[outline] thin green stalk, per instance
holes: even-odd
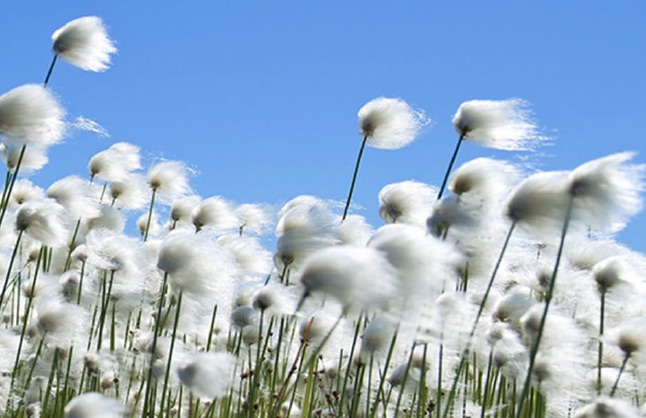
[[[77,296],[77,304],[80,305],[81,301],[82,290],[84,277],[85,271],[85,266],[86,264],[84,260],[81,265],[80,275]]]
[[[610,397],[614,397],[616,391],[618,387],[620,380],[630,357],[630,353],[626,353],[623,360],[616,379],[609,395]]]
[[[5,279],[1,294],[0,295],[0,310],[3,305],[4,299],[6,292],[9,287],[9,283],[12,271],[13,265],[15,261],[17,253],[20,247],[21,240],[24,230],[19,230],[17,237],[10,260],[7,270]]]
[[[489,354],[486,375],[484,389],[482,393],[481,412],[480,418],[485,418],[486,412],[488,408],[489,404],[488,400],[490,391],[492,392],[492,399],[493,397],[493,388],[490,390],[491,380],[491,376],[493,360],[493,347],[492,347]]]
[[[71,266],[72,256],[72,255],[80,227],[81,223],[81,218],[79,218],[76,223],[71,239],[68,245],[68,253],[66,259],[64,270],[65,271],[69,270]]]
[[[573,206],[573,197],[569,194],[567,207],[561,235],[559,248],[557,253],[556,260],[550,283],[546,297],[545,304],[539,327],[534,344],[530,353],[529,364],[527,373],[518,406],[516,418],[520,418],[522,413],[523,406],[530,387],[532,371],[539,348],[549,309],[552,298],[559,266],[563,251],[566,236],[571,218]]]
[[[54,54],[53,60],[52,61],[47,72],[46,77],[43,84],[45,88],[47,86],[57,60],[57,54]]]
[[[180,318],[181,305],[184,292],[180,291],[178,297],[173,328],[172,334],[165,373],[160,406],[163,410],[170,375],[171,365],[174,349],[177,334],[177,330]]]
[[[215,304],[213,310],[209,329],[209,333],[207,337],[206,352],[210,351],[210,349],[212,341],[213,332],[215,325],[216,318],[217,316],[218,306],[219,305]]]
[[[376,397],[370,414],[370,418],[374,418],[377,412],[379,401],[380,395],[383,390],[383,386],[386,380],[387,373],[388,371],[396,343],[397,338],[399,329],[398,330],[398,326],[394,333],[390,344],[389,349],[384,366],[382,375],[379,384]],[[372,355],[371,358],[372,361]]]
[[[353,175],[349,192],[346,203],[344,209],[342,220],[346,219],[349,208],[351,201],[358,173],[360,164],[365,147],[367,142],[368,137],[366,134],[363,139],[357,159]]]
[[[405,390],[405,388],[409,373],[413,358],[416,343],[414,342],[411,347],[411,351],[407,362],[406,367],[401,385],[401,389],[396,402],[395,411],[394,417],[397,418],[400,410],[401,403]]]
[[[605,303],[606,290],[603,290],[600,295],[600,312],[599,335],[598,349],[597,370],[597,395],[601,395],[602,368],[603,346],[603,342],[602,340],[604,332]]]
[[[455,148],[448,167],[442,182],[440,189],[438,193],[437,200],[441,199],[447,183],[450,174],[453,166],[455,162],[457,155],[464,138],[464,133],[459,138]]]
[[[150,227],[153,215],[153,212],[155,200],[157,189],[153,187],[151,198],[146,227],[144,234],[143,240],[147,242]]]

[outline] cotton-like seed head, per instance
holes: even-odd
[[[59,180],[52,184],[47,190],[47,196],[52,199],[56,200],[60,204],[75,218],[92,218],[99,215],[99,209],[98,204],[87,181],[75,176],[70,176]]]
[[[257,313],[252,307],[248,306],[239,306],[233,310],[230,317],[231,323],[234,327],[240,330],[250,325],[254,325],[257,321]]]
[[[192,195],[179,198],[174,201],[171,207],[170,213],[170,217],[171,221],[175,222],[186,221],[191,221],[193,212],[200,203],[202,199],[196,195]]]
[[[105,204],[100,207],[100,212],[99,216],[88,220],[87,223],[88,228],[94,230],[106,229],[115,232],[120,232],[124,229],[125,221],[121,212],[117,208]]]
[[[568,172],[541,172],[528,177],[513,190],[507,202],[507,216],[513,221],[537,234],[551,235],[555,231],[559,231],[564,221],[566,212],[568,198],[567,194]]]
[[[235,369],[236,359],[234,356],[228,353],[198,353],[190,356],[177,370],[180,381],[198,397],[210,400],[224,396],[233,382],[233,374]]]
[[[593,402],[578,409],[575,413],[574,418],[639,418],[640,416],[639,412],[627,401],[622,399],[612,398],[605,396],[601,396]]]
[[[187,166],[183,163],[178,161],[163,161],[150,168],[147,174],[148,184],[152,190],[156,190],[161,201],[170,203],[175,199],[189,192],[190,190],[188,179],[188,175],[189,171]]]
[[[14,206],[19,206],[26,202],[34,200],[45,199],[45,193],[43,189],[35,185],[30,181],[26,179],[21,179],[15,182],[9,205]]]
[[[23,149],[23,144],[7,141],[0,145],[0,148],[2,152],[2,159],[9,172],[15,172],[18,165],[18,161],[20,161],[20,169],[21,173],[26,174],[31,173],[43,167],[49,160],[47,153],[48,151],[48,146],[37,144],[33,144],[27,147],[24,154],[22,153]],[[23,156],[21,161],[20,159],[21,153]]]
[[[426,222],[427,227],[430,233],[435,236],[441,236],[451,228],[455,227],[470,228],[476,225],[476,219],[473,213],[465,206],[460,204],[459,198],[455,195],[448,195],[435,203],[432,213],[428,218]]]
[[[430,123],[430,119],[426,118],[422,112],[414,110],[407,103],[400,99],[380,97],[369,102],[362,107],[358,113],[360,128],[363,135],[368,138],[367,144],[375,148],[388,149],[398,149],[412,142],[418,135],[422,127]]]
[[[29,84],[15,88],[0,96],[0,135],[13,142],[20,144],[20,148],[24,144],[46,147],[60,141],[65,133],[64,110],[50,91],[40,85],[34,84]]]
[[[632,320],[624,323],[608,333],[608,342],[617,346],[623,352],[626,357],[633,357],[638,352],[643,353],[644,347],[646,347],[646,326],[639,320]]]
[[[473,100],[462,103],[453,118],[453,124],[458,133],[465,139],[486,147],[507,150],[525,150],[534,148],[538,143],[546,139],[539,132],[531,117],[528,102],[519,99],[496,100]]]
[[[604,293],[613,287],[621,283],[624,275],[626,274],[626,266],[621,257],[611,257],[596,264],[593,269],[593,276],[600,292]]]
[[[507,162],[486,158],[477,158],[466,163],[455,170],[449,182],[448,188],[455,194],[462,197],[473,195],[483,199],[491,200],[499,198],[502,193],[506,192],[517,179],[519,174],[516,168]]]
[[[127,416],[129,412],[127,407],[117,400],[98,393],[91,392],[85,393],[74,398],[64,408],[65,418],[121,418]]]
[[[273,216],[271,208],[267,206],[256,204],[243,204],[235,208],[235,214],[239,220],[240,226],[245,231],[249,231],[258,234],[265,233],[271,224]]]
[[[384,307],[396,292],[395,277],[396,273],[381,253],[374,249],[348,246],[336,246],[320,250],[310,256],[306,261],[303,270],[301,281],[307,294],[319,292],[334,297],[347,307],[354,306],[363,308],[376,307]]]
[[[644,175],[646,171],[646,165],[629,164],[635,154],[631,152],[623,152],[591,161],[580,166],[571,172],[570,178],[569,193],[574,198],[573,217],[596,229],[606,232],[616,232],[624,227],[627,219],[641,210],[642,202],[640,195],[644,188]]]
[[[32,238],[47,246],[55,246],[64,244],[67,239],[67,230],[64,219],[65,209],[60,205],[52,200],[41,200],[28,202],[22,205],[16,214],[15,226],[18,231],[22,231]]]
[[[197,232],[206,227],[213,228],[219,230],[225,230],[239,227],[239,221],[234,212],[232,205],[222,197],[218,196],[213,196],[202,201],[194,210],[192,214],[192,222]]]
[[[374,229],[368,223],[364,217],[360,215],[352,214],[347,216],[345,220],[337,225],[335,232],[335,235],[342,244],[350,245],[365,246],[368,241],[374,232]]]
[[[109,147],[108,149],[101,151],[93,156],[88,163],[88,167],[91,177],[96,177],[107,182],[124,181],[128,175],[133,171],[141,168],[140,156],[139,153],[140,149],[136,146],[125,142],[118,142]]]
[[[119,208],[127,210],[135,210],[143,208],[146,204],[149,196],[147,185],[144,177],[138,174],[130,173],[121,181],[115,181],[110,184],[109,193],[110,197],[116,206]]]
[[[423,226],[432,212],[438,191],[434,187],[415,181],[404,181],[387,185],[381,189],[378,196],[380,204],[379,215],[386,223],[408,223]]]
[[[378,353],[386,353],[397,330],[397,324],[390,319],[384,316],[378,316],[373,319],[365,330],[362,336],[360,353],[364,357],[368,358]]]
[[[62,27],[56,30],[52,35],[53,49],[56,54],[73,65],[87,71],[100,72],[108,70],[110,62],[110,55],[118,52],[113,42],[108,36],[107,31],[101,19],[95,16],[87,16],[70,21]]]

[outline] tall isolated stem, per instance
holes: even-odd
[[[154,205],[157,189],[153,187],[150,205],[148,215],[145,232],[143,238],[144,242],[147,241],[148,236],[152,218],[153,214]]]
[[[450,174],[458,153],[461,145],[464,139],[464,135],[460,135],[448,167],[442,182],[437,198],[437,200],[441,199],[448,180]]]
[[[58,55],[56,54],[55,53],[52,61],[50,65],[45,79],[43,84],[45,88],[47,86],[54,68],[57,60]]]
[[[562,255],[566,236],[571,218],[574,200],[571,193],[568,198],[568,202],[558,252],[547,295],[546,294],[545,305],[537,333],[535,342],[531,349],[528,368],[516,415],[516,418],[520,418],[522,414],[524,402],[529,390],[533,368],[540,344],[546,321],[547,316],[554,291],[556,278]]]
[[[343,213],[342,220],[346,219],[354,189],[359,169],[360,164],[365,147],[368,137],[366,134],[363,139],[357,159],[353,175],[349,192],[348,196]]]
[[[630,357],[630,353],[626,353],[623,360],[619,371],[611,391],[609,395],[610,397],[614,397],[616,391],[622,375],[625,369],[626,364]]]

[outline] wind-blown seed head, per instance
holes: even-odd
[[[108,70],[110,62],[110,55],[118,52],[112,41],[108,36],[107,31],[101,19],[95,16],[89,16],[76,19],[69,22],[62,27],[58,29],[52,34],[53,47],[54,53],[73,65],[87,71],[100,72]]]
[[[432,212],[426,221],[427,228],[432,235],[437,236],[441,236],[451,228],[456,227],[470,228],[476,225],[477,221],[473,212],[463,205],[462,206],[459,198],[455,195],[448,195],[435,203]]]
[[[70,176],[59,180],[52,184],[47,190],[47,196],[52,199],[56,200],[60,204],[75,218],[92,218],[99,215],[99,210],[98,203],[94,197],[91,189],[87,181],[75,176]]]
[[[303,268],[301,282],[305,289],[305,295],[316,293],[322,293],[334,297],[347,307],[354,306],[361,308],[378,307],[385,307],[388,301],[396,291],[396,273],[382,254],[375,249],[347,246],[336,246],[320,250],[308,257]]]
[[[67,346],[82,343],[83,339],[79,333],[85,329],[87,319],[87,312],[79,306],[75,304],[70,304],[56,298],[53,298],[49,295],[44,297],[39,298],[39,303],[36,308],[36,319],[35,326],[39,333],[55,344],[63,346]]]
[[[140,156],[139,153],[140,149],[136,146],[125,142],[120,142],[114,144],[107,149],[99,152],[92,157],[88,163],[88,167],[91,177],[96,177],[107,182],[113,182],[124,181],[129,174],[133,171],[141,168]]]
[[[163,161],[151,167],[147,173],[148,183],[151,189],[158,191],[158,196],[162,202],[171,202],[175,199],[185,194],[190,191],[188,180],[188,167],[183,163],[179,161]]]
[[[85,393],[74,398],[66,405],[64,410],[65,414],[65,418],[121,418],[128,415],[128,411],[127,407],[117,400],[95,392]]]
[[[235,208],[235,214],[239,220],[240,224],[239,226],[245,230],[243,231],[249,231],[258,234],[265,233],[272,222],[272,212],[270,208],[263,205],[255,204],[243,204]]]
[[[15,224],[18,231],[23,231],[29,236],[44,245],[56,247],[55,246],[64,244],[67,239],[67,229],[65,225],[65,209],[59,204],[52,200],[43,200],[39,201],[31,201],[23,204],[17,212]]]
[[[422,127],[430,123],[430,119],[426,118],[422,112],[414,110],[407,103],[400,99],[380,97],[369,102],[362,107],[358,113],[360,128],[363,135],[368,138],[367,144],[375,148],[388,149],[398,149],[412,142],[418,135]]]
[[[135,210],[143,208],[146,205],[148,196],[147,185],[145,179],[141,174],[131,173],[121,181],[115,181],[110,184],[109,194],[114,203],[118,208],[126,210]]]
[[[507,216],[513,221],[535,233],[550,235],[561,228],[566,214],[567,202],[568,172],[540,172],[525,179],[512,191],[507,203]]]
[[[232,355],[228,353],[197,353],[190,356],[177,370],[180,381],[198,397],[210,400],[224,396],[233,382],[233,375],[236,363],[236,358]]]
[[[538,143],[546,139],[539,132],[531,117],[528,102],[519,99],[496,100],[470,100],[461,104],[453,118],[453,124],[458,133],[465,139],[486,147],[507,150],[526,150],[534,148]]]
[[[379,215],[386,223],[406,223],[424,226],[428,217],[432,212],[438,191],[434,187],[415,181],[404,181],[387,185],[382,188],[378,196],[380,204]]]
[[[518,170],[508,162],[496,160],[488,158],[477,158],[466,163],[459,167],[453,174],[449,182],[448,188],[455,194],[463,198],[469,196],[476,196],[480,199],[493,200],[498,199],[502,193],[508,191],[513,183],[515,183],[519,175]]]
[[[0,136],[4,137],[6,141],[13,142],[21,146],[25,144],[46,147],[60,141],[65,133],[64,110],[50,91],[40,85],[34,84],[29,84],[15,88],[0,96]]]
[[[378,354],[385,354],[397,330],[397,324],[386,316],[380,315],[372,320],[362,335],[360,354],[364,360]]]
[[[213,196],[202,201],[194,210],[192,214],[192,222],[195,227],[196,231],[200,231],[202,228],[207,227],[219,230],[235,229],[239,227],[239,221],[234,212],[232,205],[222,197],[218,196]]]
[[[622,283],[627,283],[629,279],[628,275],[630,274],[626,265],[622,257],[618,256],[610,257],[596,264],[593,269],[593,277],[597,285],[599,292],[604,293],[610,289]]]
[[[610,155],[584,164],[571,171],[569,191],[574,200],[573,217],[596,229],[606,232],[616,232],[624,227],[627,219],[641,210],[642,202],[640,195],[644,188],[644,176],[646,172],[646,165],[629,164],[635,154],[631,152],[624,152]]]
[[[191,195],[176,199],[173,203],[171,207],[170,214],[170,218],[172,222],[185,222],[190,223],[192,219],[192,214],[201,201],[201,197],[196,195]]]
[[[14,172],[18,166],[18,162],[20,161],[20,171],[24,174],[28,174],[34,171],[41,169],[49,160],[47,153],[49,147],[38,144],[32,144],[26,148],[24,154],[22,152],[24,148],[21,144],[8,141],[5,143],[0,144],[0,149],[2,153],[2,159],[6,166],[9,172]],[[19,159],[22,153],[22,160]]]
[[[18,207],[23,204],[29,201],[43,199],[45,198],[45,193],[43,189],[35,185],[30,181],[26,179],[19,179],[15,184],[11,196],[9,203],[10,207]]]

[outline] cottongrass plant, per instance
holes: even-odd
[[[47,148],[60,140],[65,130],[64,113],[51,93],[38,85],[27,85],[0,96],[0,133],[9,174],[3,191],[0,241],[0,408],[7,416],[98,417],[461,417],[637,417],[644,408],[644,310],[646,257],[611,240],[640,209],[644,170],[632,153],[618,153],[583,164],[572,171],[528,173],[524,166],[482,157],[465,163],[447,178],[448,194],[438,201],[434,185],[410,181],[387,184],[378,197],[384,225],[370,226],[361,215],[347,213],[352,192],[341,215],[334,203],[309,195],[297,196],[275,211],[271,206],[192,194],[186,164],[164,160],[143,172],[138,146],[119,142],[90,158],[88,179],[70,176],[41,187],[20,177],[19,167],[36,169],[46,162]],[[527,150],[543,141],[522,100],[464,102],[453,119],[461,139],[508,150]],[[401,100],[380,98],[365,105],[359,115],[365,145],[394,150],[414,140],[426,120]],[[106,69],[114,47],[98,18],[84,18],[60,28],[53,42],[56,54],[88,69]],[[273,248],[265,248],[272,228],[276,239]],[[124,226],[135,219],[140,235]],[[101,49],[104,55],[87,52],[87,47]],[[75,47],[80,61],[68,55]]]

